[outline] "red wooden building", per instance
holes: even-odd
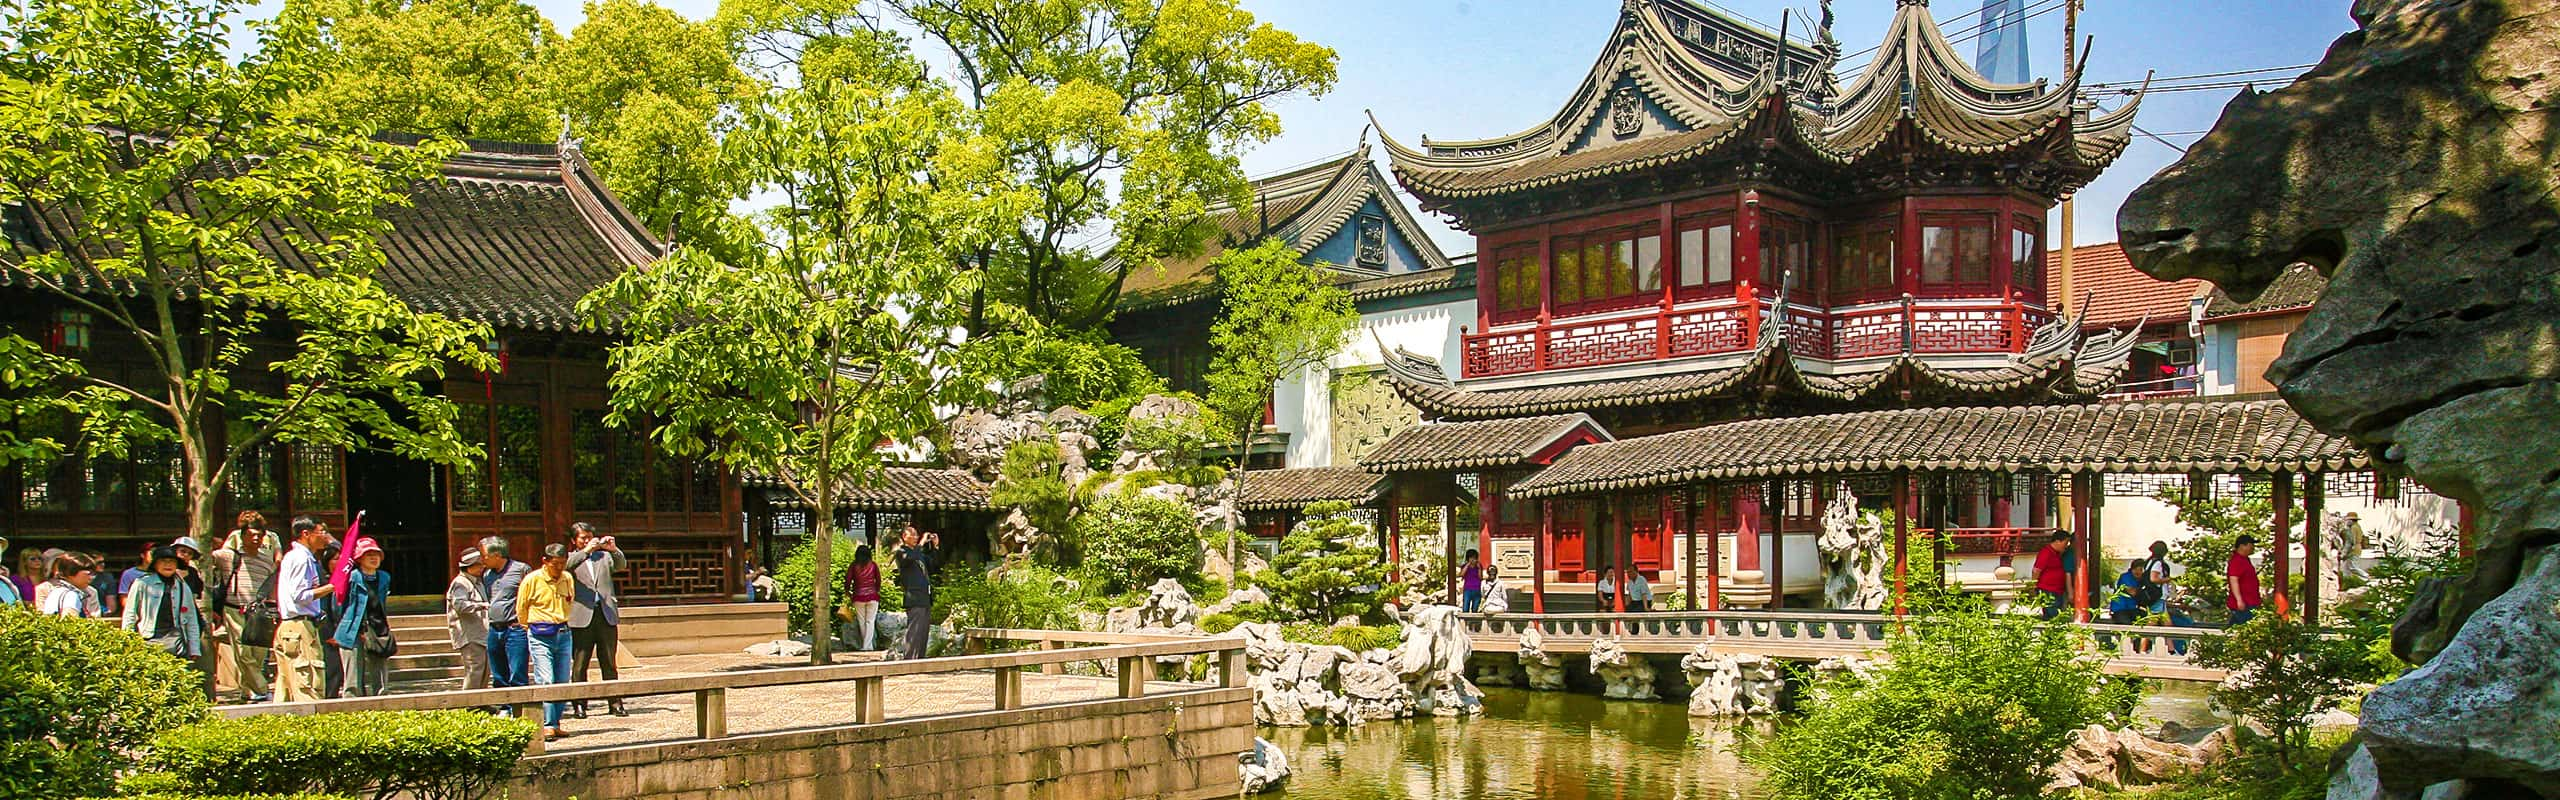
[[[1652,574],[1674,562],[1675,495],[1664,491],[1560,500],[1548,511],[1507,502],[1502,487],[1557,459],[1572,443],[1547,434],[1574,430],[1593,440],[1637,437],[1731,421],[1870,410],[2088,403],[2119,379],[2136,339],[2110,330],[2085,336],[2074,320],[2056,319],[2046,285],[2043,238],[2049,210],[2104,169],[2128,144],[2135,105],[2101,113],[2076,99],[2077,65],[2057,83],[1999,84],[1980,76],[1944,37],[1921,0],[1902,0],[1866,68],[1844,86],[1832,75],[1841,52],[1826,18],[1807,44],[1686,0],[1631,0],[1581,86],[1547,122],[1504,137],[1386,143],[1395,176],[1427,210],[1444,214],[1478,238],[1478,317],[1464,336],[1458,380],[1419,355],[1388,359],[1398,393],[1434,420],[1381,447],[1363,465],[1394,474],[1479,473],[1484,539],[1543,536],[1537,576],[1585,582],[1607,563]],[[1724,531],[1811,530],[1820,500],[1812,483],[1726,486]],[[1937,490],[1947,519],[1985,526],[2050,523],[2044,493],[1986,480]],[[2023,519],[1988,519],[2013,491],[2039,498]],[[1502,451],[1488,460],[1434,458],[1431,451],[1471,447]],[[1738,570],[1760,570],[1761,547],[1733,554]],[[1764,556],[1788,558],[1783,537]]]

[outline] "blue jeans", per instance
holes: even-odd
[[[527,633],[520,624],[503,629],[492,628],[487,635],[486,645],[491,688],[507,688],[527,685]]]
[[[2255,607],[2235,609],[2230,611],[2229,627],[2239,627],[2254,618]]]
[[[2066,594],[2042,590],[2037,590],[2037,594],[2041,595],[2044,599],[2044,605],[2041,614],[2041,619],[2048,621],[2053,620],[2062,613],[2067,601]]]
[[[570,683],[573,647],[572,633],[564,626],[552,635],[526,634],[526,641],[528,645],[526,663],[532,686]],[[558,727],[566,707],[565,701],[544,703],[544,726]]]
[[[1479,610],[1482,594],[1482,590],[1470,588],[1463,590],[1462,611],[1471,613]]]

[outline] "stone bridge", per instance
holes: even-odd
[[[1890,630],[1898,624],[1924,623],[1924,618],[1853,612],[1714,611],[1607,614],[1461,614],[1477,653],[1515,653],[1522,635],[1536,625],[1548,653],[1587,653],[1596,639],[1614,636],[1628,653],[1684,656],[1703,645],[1709,652],[1724,655],[1755,655],[1794,661],[1809,661],[1848,656],[1869,657],[1884,649]],[[2170,642],[2221,636],[2220,629],[2136,626],[2084,623],[2067,623],[2092,632],[2106,656],[2106,672],[2170,680],[2220,682],[2227,673],[2193,664],[2188,657],[2173,652]]]

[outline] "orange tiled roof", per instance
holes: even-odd
[[[2084,328],[2127,327],[2141,320],[2147,312],[2152,323],[2186,320],[2191,298],[2212,291],[2211,284],[2199,278],[2165,282],[2135,269],[2118,243],[2077,246],[2073,252],[2073,277],[2070,302],[2076,304],[2086,297],[2089,302]],[[2048,252],[2047,266],[2059,268],[2059,252]]]

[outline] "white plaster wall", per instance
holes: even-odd
[[[1348,344],[1324,366],[1314,368],[1295,378],[1281,381],[1275,388],[1274,416],[1277,429],[1288,437],[1287,467],[1333,466],[1332,419],[1330,387],[1334,370],[1374,367],[1385,362],[1379,342],[1420,354],[1437,356],[1446,376],[1457,378],[1461,340],[1459,325],[1472,325],[1476,315],[1476,302],[1471,299],[1364,313]]]
[[[2422,491],[2405,493],[2397,501],[2377,501],[2365,495],[2327,497],[2324,508],[2327,513],[2355,513],[2361,526],[2377,544],[2387,539],[2403,544],[2414,544],[2426,529],[2448,530],[2458,523],[2458,506],[2453,500]],[[2174,508],[2154,497],[2108,497],[2102,511],[2101,534],[2105,541],[2105,557],[2119,570],[2123,563],[2145,553],[2151,541],[2160,540],[2177,545],[2193,537],[2193,530],[2176,522]],[[2297,543],[2291,556],[2298,566],[2303,555],[2300,545],[2301,521],[2296,519],[2291,526]]]

